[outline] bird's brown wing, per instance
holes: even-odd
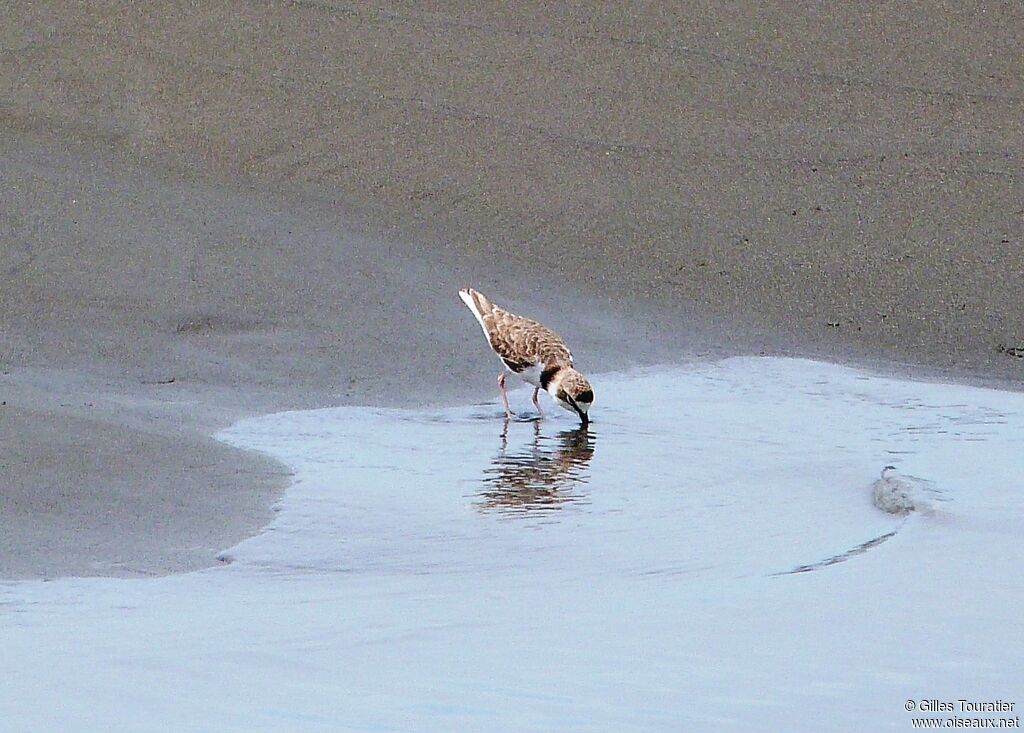
[[[488,333],[490,343],[494,351],[514,370],[519,371],[539,363],[549,366],[573,366],[572,354],[562,339],[552,330],[533,320],[513,314],[496,306],[483,320]]]

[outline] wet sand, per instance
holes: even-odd
[[[890,365],[886,369],[1020,385],[1024,364],[1012,350],[1023,346],[1024,82],[1015,66],[1022,53],[1020,8],[973,3],[910,10],[895,2],[864,9],[712,4],[677,16],[663,9],[584,5],[539,13],[523,5],[448,5],[442,10],[304,2],[275,4],[95,3],[77,5],[18,3],[0,32],[0,218],[0,401],[0,424],[14,456],[0,470],[24,511],[0,513],[0,575],[48,575],[124,566],[134,572],[164,572],[213,562],[207,547],[230,545],[265,522],[269,500],[286,482],[278,466],[210,444],[206,435],[243,414],[345,402],[396,405],[491,397],[490,362],[452,290],[469,282],[571,334],[580,359],[592,372],[695,355],[772,352]],[[105,486],[125,485],[123,517],[107,511]],[[122,556],[128,516],[143,540]],[[43,512],[30,498],[42,490],[62,497]],[[211,452],[184,472],[182,459]],[[173,523],[173,543],[155,529]],[[54,451],[55,431],[71,444]]]

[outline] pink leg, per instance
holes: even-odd
[[[511,418],[513,414],[510,408],[509,402],[505,386],[505,380],[507,373],[502,371],[498,379],[498,385],[501,391],[507,418]]]
[[[539,402],[538,397],[540,388],[535,388],[535,391],[533,395],[533,403],[537,409],[539,414],[543,417],[544,416],[544,412]]]

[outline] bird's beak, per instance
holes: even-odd
[[[586,427],[589,423],[589,419],[587,413],[581,409],[576,402],[571,396],[567,396],[567,400],[570,405],[578,415],[581,418],[582,426]]]

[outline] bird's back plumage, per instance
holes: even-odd
[[[480,292],[467,288],[459,291],[461,298],[477,318],[491,347],[510,370],[520,373],[539,365],[543,368],[573,367],[573,357],[565,343],[555,332],[536,321],[512,313],[496,305]]]

